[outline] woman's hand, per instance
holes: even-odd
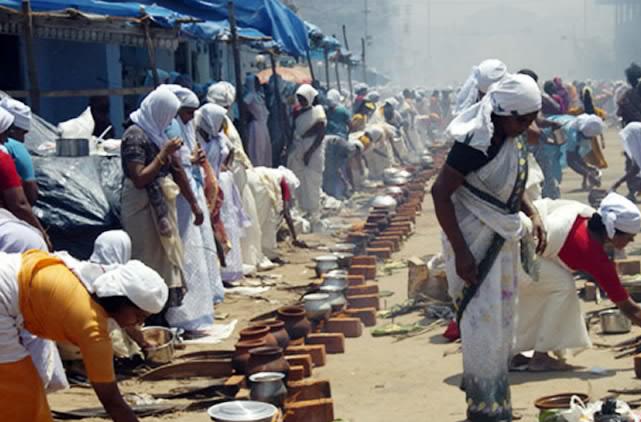
[[[204,165],[204,164],[206,160],[206,156],[200,145],[197,145],[192,154],[191,160],[192,164],[197,165]]]
[[[537,213],[530,217],[533,227],[533,236],[537,238],[537,245],[536,252],[539,256],[543,254],[547,246],[547,233],[544,225],[538,213]]]
[[[183,143],[179,138],[174,138],[166,143],[161,150],[159,154],[160,157],[163,162],[172,155],[176,152],[182,147]]]
[[[478,269],[475,257],[473,255],[467,247],[460,251],[455,251],[455,261],[457,274],[469,285],[476,285],[478,281]]]
[[[195,218],[194,223],[197,227],[203,224],[204,220],[204,215],[201,209],[198,205],[199,204],[192,204],[191,209],[192,207],[192,212]]]

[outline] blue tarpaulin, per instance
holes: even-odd
[[[174,27],[177,19],[189,19],[190,17],[173,10],[153,4],[143,4],[139,2],[120,2],[93,0],[31,0],[31,7],[34,12],[43,12],[62,11],[66,9],[74,9],[84,13],[123,17],[138,18],[145,14],[149,15],[158,26],[169,28]],[[185,35],[194,38],[210,40],[217,38],[221,34],[229,31],[229,24],[227,20],[223,20],[192,23],[182,23],[181,29]],[[256,28],[239,25],[238,32],[241,37],[253,39],[260,39],[270,37]],[[21,12],[21,0],[0,0],[1,5]]]
[[[253,28],[270,37],[281,46],[284,52],[294,56],[304,56],[309,46],[307,30],[303,21],[297,15],[278,0],[234,0],[236,22],[239,27]],[[209,21],[217,21],[228,20],[227,0],[145,0],[145,4],[155,4],[182,14]]]

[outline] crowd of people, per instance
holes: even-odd
[[[0,382],[0,420],[52,421],[45,394],[69,386],[62,360],[82,358],[87,377],[110,416],[117,422],[137,420],[118,391],[112,362],[114,357],[130,357],[146,345],[140,330],[143,324],[164,326],[181,330],[187,338],[207,335],[213,326],[215,306],[224,300],[224,287],[254,272],[269,269],[284,263],[276,243],[288,232],[294,247],[308,247],[299,237],[300,231],[324,230],[323,206],[330,196],[343,201],[362,188],[382,179],[385,168],[416,161],[428,146],[423,136],[441,126],[421,124],[422,109],[429,100],[424,93],[407,90],[382,102],[380,94],[361,83],[353,100],[348,94],[304,84],[295,86],[275,76],[264,86],[255,75],[248,74],[241,99],[233,85],[225,81],[212,84],[201,99],[185,84],[162,84],[151,91],[127,118],[120,145],[122,180],[120,211],[122,229],[102,233],[95,241],[94,254],[85,262],[55,248],[32,206],[38,202],[38,186],[32,160],[24,142],[33,122],[30,107],[7,96],[0,104]],[[58,125],[63,135],[87,129],[87,137],[110,133],[108,101],[94,97],[81,116]],[[239,107],[243,107],[250,119],[238,130]]]
[[[477,65],[460,89],[406,89],[399,91],[356,84],[353,95],[313,84],[294,84],[274,75],[266,85],[249,73],[239,99],[234,85],[223,81],[212,84],[200,98],[188,84],[162,84],[151,91],[128,117],[119,147],[122,165],[121,230],[104,232],[96,241],[92,258],[83,262],[55,248],[32,208],[39,198],[33,163],[24,142],[31,125],[30,107],[7,96],[0,103],[0,420],[51,420],[45,393],[68,385],[59,355],[78,347],[94,389],[114,421],[137,420],[118,392],[112,363],[113,355],[127,356],[145,346],[139,327],[144,323],[182,329],[187,337],[207,336],[214,324],[214,308],[224,300],[225,287],[251,273],[284,264],[277,242],[288,234],[294,247],[306,248],[299,232],[325,230],[324,207],[330,197],[342,201],[383,179],[387,168],[416,164],[436,144],[452,144],[448,158],[432,188],[436,214],[444,233],[443,251],[451,294],[458,308],[458,325],[463,343],[465,388],[470,421],[510,421],[512,416],[507,375],[509,368],[535,371],[566,370],[572,367],[549,354],[590,345],[571,274],[577,270],[591,275],[623,312],[636,323],[641,323],[641,310],[623,289],[609,254],[611,248],[624,248],[641,229],[641,214],[634,203],[641,188],[641,121],[640,66],[633,65],[625,71],[629,83],[564,82],[559,78],[539,84],[537,73],[527,69],[512,74],[503,62],[492,58]],[[582,176],[585,190],[601,186],[600,170],[608,165],[603,156],[605,126],[617,123],[623,121],[622,139],[627,159],[625,173],[612,190],[627,182],[628,198],[610,192],[597,208],[559,199],[563,169],[568,166]],[[93,100],[86,114],[107,115],[104,101]],[[109,127],[108,120],[94,117],[93,135]],[[518,353],[534,350],[532,359]]]
[[[633,178],[638,178],[638,123],[634,114],[641,106],[638,95],[641,68],[633,63],[626,71],[629,87],[617,82],[615,91],[602,84],[566,84],[559,78],[544,83],[541,90],[537,74],[527,68],[513,74],[500,60],[486,60],[475,68],[458,95],[454,118],[446,130],[446,138],[453,142],[446,161],[432,188],[436,215],[443,231],[443,253],[450,294],[456,304],[457,318],[454,328],[462,340],[464,374],[461,386],[466,395],[468,421],[513,421],[508,374],[509,370],[538,372],[574,370],[565,358],[565,351],[589,348],[591,343],[576,291],[575,273],[587,274],[632,323],[641,325],[641,307],[632,300],[619,278],[613,257],[627,246],[641,230],[641,213],[637,205]],[[600,169],[607,166],[601,150],[606,123],[617,124],[618,118],[608,120],[606,109],[620,117],[624,128],[620,133],[628,163],[623,177],[609,190],[592,196],[599,199],[594,208],[580,202],[560,199],[560,186],[563,169],[567,166],[582,176],[584,190],[600,186]],[[624,181],[629,181],[630,192],[627,198],[614,191]]]

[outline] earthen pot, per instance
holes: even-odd
[[[240,341],[260,340],[260,339],[264,340],[267,346],[278,346],[278,342],[275,337],[271,333],[271,328],[265,325],[255,325],[246,328],[240,331]]]
[[[289,306],[280,308],[277,312],[278,316],[277,318],[285,323],[285,328],[289,336],[290,340],[297,340],[306,337],[311,330],[311,323],[306,317],[306,313],[304,308],[299,306]]]
[[[286,349],[289,344],[290,340],[289,335],[285,327],[285,323],[280,320],[273,319],[271,320],[263,321],[262,325],[268,326],[272,335],[276,338],[279,347]]]
[[[238,342],[235,346],[235,350],[234,354],[232,358],[232,365],[237,374],[245,374],[250,356],[249,351],[252,349],[266,346],[265,342],[262,338],[258,340],[242,341]]]
[[[249,353],[250,355],[247,367],[246,375],[251,375],[260,372],[277,372],[287,375],[289,370],[289,364],[283,355],[283,349],[279,347],[266,347],[253,348]]]

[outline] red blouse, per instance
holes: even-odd
[[[621,283],[614,263],[605,252],[601,243],[592,238],[589,233],[587,226],[587,218],[582,217],[578,217],[573,225],[567,238],[559,254],[560,260],[573,270],[586,273],[593,277],[600,287],[605,290],[610,300],[616,303],[627,300],[630,296]]]
[[[22,186],[22,182],[17,172],[15,165],[11,156],[1,151],[0,152],[0,192]]]

